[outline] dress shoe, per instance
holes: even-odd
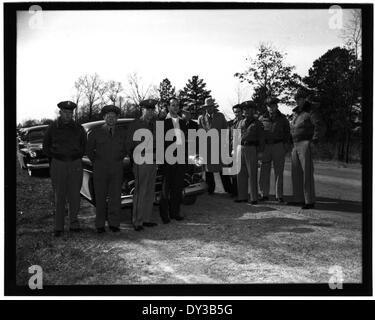
[[[113,232],[120,232],[120,228],[119,227],[111,226],[108,228]]]
[[[258,203],[258,201],[249,201],[248,203],[252,205],[257,205]]]
[[[269,199],[269,197],[267,196],[263,196],[261,197],[260,197],[259,201],[268,201]]]
[[[245,200],[235,199],[234,202],[239,203],[243,202],[247,202],[247,200]]]
[[[314,203],[310,203],[312,204],[306,204],[302,206],[302,209],[313,209],[315,207]]]
[[[135,226],[134,229],[136,231],[141,231],[145,229],[141,226]]]
[[[178,221],[184,220],[184,217],[180,216],[172,216],[171,219],[174,219]]]
[[[102,234],[100,233],[105,233],[106,232],[104,227],[101,227],[97,228],[97,233]]]
[[[276,201],[279,203],[284,203],[284,202],[283,198],[276,198]]]
[[[70,228],[69,231],[72,232],[81,232],[82,230],[82,229],[78,227],[79,228]]]
[[[303,202],[289,201],[291,202],[287,202],[287,205],[296,206],[304,205],[303,204]]]
[[[61,237],[63,235],[63,231],[54,231],[54,237]]]
[[[151,222],[144,222],[143,225],[145,227],[152,227],[157,226],[157,223]]]

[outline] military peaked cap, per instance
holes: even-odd
[[[120,115],[121,111],[117,106],[113,105],[108,105],[104,106],[101,110],[101,113],[103,117],[106,113],[113,112],[117,114],[118,115]]]
[[[299,88],[296,93],[295,95],[295,99],[302,98],[307,98],[310,94],[310,93],[307,89],[303,88]]]
[[[76,108],[77,106],[74,102],[70,101],[63,101],[57,104],[58,108],[68,110],[72,110]]]
[[[281,101],[276,97],[268,97],[266,100],[266,104],[270,105],[277,104]]]
[[[154,109],[156,105],[158,102],[157,100],[153,99],[145,99],[147,100],[142,100],[139,104],[140,108],[153,109]]]
[[[256,109],[257,107],[257,106],[254,101],[248,100],[250,101],[246,101],[242,103],[241,104],[242,109]]]

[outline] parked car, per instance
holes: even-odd
[[[203,178],[203,170],[202,166],[194,165],[188,165],[188,171],[185,175],[185,185],[183,191],[183,203],[187,205],[193,204],[199,195],[205,193],[207,186]],[[127,156],[123,159],[124,171],[121,200],[122,206],[131,206],[133,202],[133,196],[135,187],[134,184],[134,177],[130,157]],[[83,181],[81,189],[81,195],[95,206],[95,193],[93,181],[93,173],[92,164],[88,157],[84,155],[83,160]],[[155,204],[159,204],[163,178],[159,167],[158,169],[155,184]],[[82,124],[88,135],[94,128],[95,128],[104,124],[104,121],[98,121]],[[119,119],[117,125],[125,128],[135,119]]]
[[[45,133],[48,125],[41,125],[25,128],[23,128],[18,131],[17,144],[17,155],[20,166],[23,169],[27,169],[29,175],[32,176],[35,170],[39,170],[49,168],[49,160],[47,156],[43,153],[42,148],[42,144]]]

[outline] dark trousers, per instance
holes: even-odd
[[[208,185],[208,193],[214,193],[216,185],[215,186],[214,172],[206,172],[208,171],[205,172],[206,178],[206,182]],[[224,191],[228,193],[232,193],[232,189],[231,176],[227,175],[223,175],[221,171],[220,174],[221,179],[224,189]]]
[[[230,175],[231,185],[231,189],[232,187],[231,193],[233,196],[237,196],[238,194],[237,179],[237,175],[232,175],[231,177]]]
[[[50,169],[51,179],[54,192],[56,208],[54,222],[54,231],[64,231],[65,210],[65,206],[67,199],[69,206],[69,212],[70,228],[79,228],[78,214],[80,203],[80,191],[82,183],[83,174],[81,158],[73,161],[61,161],[57,159],[52,159]]]
[[[163,168],[163,183],[160,202],[160,215],[163,221],[167,221],[170,218],[180,217],[180,207],[182,200],[182,194],[184,186],[184,178],[186,170],[186,165],[182,164],[172,164],[174,165],[165,164]]]
[[[119,227],[120,223],[121,209],[121,190],[123,175],[123,171],[122,162],[108,164],[97,161],[94,164],[94,170],[93,174],[94,182],[96,205],[96,217],[95,224],[96,228],[101,228],[105,226],[106,217],[108,212],[108,224],[112,227]]]

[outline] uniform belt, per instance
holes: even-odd
[[[274,144],[278,143],[283,142],[283,139],[275,139],[273,140],[266,140],[266,144]]]
[[[240,145],[245,146],[257,146],[260,144],[256,141],[245,141],[240,143],[242,144]]]
[[[312,139],[311,135],[310,137],[306,136],[294,136],[293,138],[293,142],[308,141],[312,140]]]
[[[69,161],[74,161],[81,158],[80,156],[74,155],[73,156],[57,154],[55,154],[51,156],[53,157],[51,158],[54,158],[58,160],[66,162]]]

